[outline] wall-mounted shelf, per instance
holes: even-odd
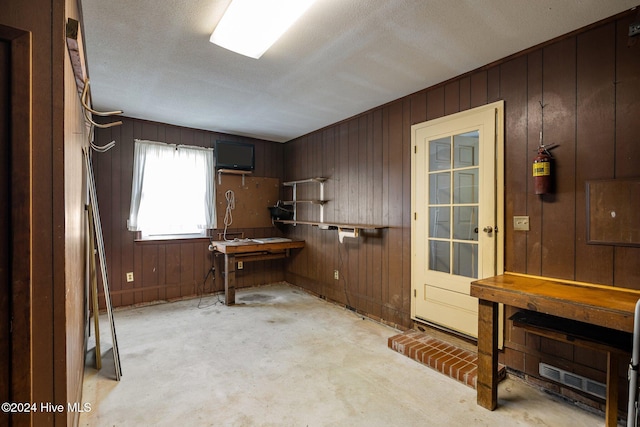
[[[297,218],[297,204],[304,203],[315,204],[320,205],[320,220],[322,223],[324,216],[324,204],[328,202],[324,198],[324,183],[329,178],[321,177],[314,177],[312,178],[283,182],[283,186],[292,187],[292,199],[287,201],[281,202],[286,205],[291,205],[293,208],[293,221],[296,222]],[[302,184],[315,184],[319,185],[319,199],[305,200],[299,200],[297,197],[297,187]]]
[[[359,224],[331,223],[324,222],[324,204],[328,202],[324,197],[324,183],[329,178],[321,177],[315,177],[313,178],[284,182],[282,186],[292,187],[292,200],[284,201],[282,203],[293,207],[293,219],[289,220],[273,220],[274,223],[286,224],[295,226],[299,224],[306,225],[316,226],[324,230],[337,230],[340,243],[343,243],[343,237],[357,238],[362,230],[375,230],[389,228],[385,226]],[[320,221],[298,221],[296,205],[301,203],[307,203],[320,205]],[[297,187],[302,184],[315,184],[319,185],[319,199],[307,200],[299,200],[297,197]]]
[[[323,205],[329,201],[325,200],[285,200],[281,202],[286,205],[291,205],[305,203],[314,204],[318,204]]]
[[[253,173],[250,171],[231,169],[219,169],[217,170],[218,178],[218,185],[221,185],[221,175],[224,174],[238,175],[242,175],[242,184],[244,187],[245,183],[245,177],[246,175],[250,175]]]
[[[307,221],[285,220],[274,220],[274,222],[284,224],[295,225],[299,224],[304,225],[316,226],[324,230],[337,230],[340,243],[343,243],[343,238],[346,237],[355,238],[359,236],[361,230],[376,230],[388,228],[388,226],[384,226],[367,224],[355,224],[335,223],[331,223]]]
[[[296,180],[285,182],[284,181],[283,185],[288,186],[292,186],[297,184],[308,183],[318,182],[319,183],[323,183],[329,179],[325,177],[312,177],[314,178],[309,178],[300,180]]]

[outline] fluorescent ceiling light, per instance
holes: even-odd
[[[306,11],[315,0],[233,0],[215,29],[209,41],[222,47],[240,54],[257,59]]]

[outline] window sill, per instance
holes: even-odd
[[[174,235],[166,235],[144,236],[137,235],[134,241],[137,244],[147,244],[170,243],[178,243],[193,242],[205,240],[208,241],[211,237],[200,234],[176,234]]]

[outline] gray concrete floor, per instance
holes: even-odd
[[[222,305],[217,296],[117,311],[114,315],[122,369],[121,382],[114,381],[110,330],[105,316],[101,316],[102,369],[96,372],[90,355],[84,378],[83,401],[91,405],[91,411],[80,415],[80,426],[436,426],[602,426],[604,418],[532,388],[516,379],[509,378],[501,383],[499,390],[499,408],[491,412],[476,405],[476,391],[387,348],[387,339],[399,331],[372,321],[285,284],[279,284],[238,291],[236,298],[238,305],[230,307]]]

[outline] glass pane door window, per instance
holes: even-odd
[[[504,102],[498,102],[412,125],[411,182],[412,207],[411,244],[412,248],[411,275],[412,298],[411,317],[416,320],[429,322],[470,337],[477,337],[478,321],[478,300],[470,295],[470,287],[473,280],[500,274],[504,263],[502,234],[496,233],[503,225],[503,195],[499,189],[503,188],[503,129]]]
[[[429,141],[429,164],[428,168],[429,192],[428,202],[429,222],[428,234],[429,256],[428,265],[430,270],[474,278],[478,278],[478,221],[479,199],[479,130],[434,139]]]

